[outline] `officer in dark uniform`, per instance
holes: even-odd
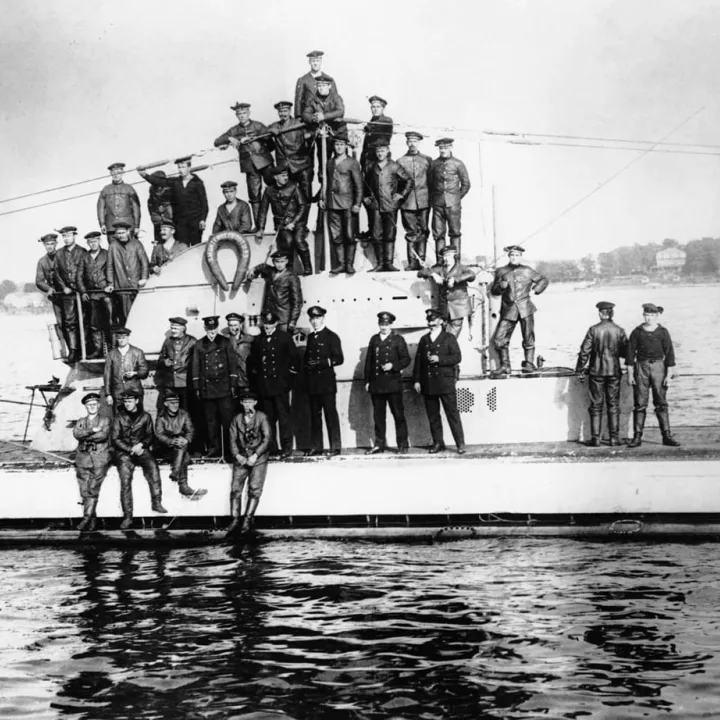
[[[398,453],[407,453],[409,445],[407,426],[402,395],[402,372],[410,363],[410,356],[405,339],[400,334],[393,332],[392,325],[396,319],[395,315],[389,312],[379,312],[378,317],[379,332],[371,337],[366,356],[364,370],[365,390],[370,393],[373,407],[375,440],[371,448],[366,454],[383,453],[387,447],[386,432],[386,406],[389,405],[395,423]]]
[[[43,243],[46,254],[37,262],[35,284],[40,291],[46,295],[53,308],[58,331],[62,333],[62,310],[61,291],[56,276],[56,270],[57,234],[51,233],[43,236],[37,241]]]
[[[273,142],[271,138],[254,139],[257,136],[271,133],[264,124],[250,119],[250,111],[251,105],[247,103],[237,103],[231,107],[239,122],[213,141],[216,147],[225,148],[230,145],[237,149],[239,157],[240,170],[246,177],[248,196],[256,228],[261,198],[263,181],[268,182],[267,172],[273,164],[273,158],[271,154],[273,147]],[[250,232],[257,232],[254,228]]]
[[[590,404],[589,409],[591,433],[590,447],[599,447],[602,421],[603,404],[607,405],[609,440],[611,446],[620,445],[619,435],[620,417],[620,387],[622,375],[620,360],[625,358],[627,351],[627,337],[623,329],[613,322],[614,303],[603,301],[596,304],[601,322],[589,327],[581,346],[575,371],[581,373],[589,361],[589,386]]]
[[[430,453],[436,453],[445,450],[442,421],[440,413],[440,403],[442,405],[459,454],[465,454],[463,428],[457,404],[456,389],[457,369],[462,359],[461,352],[456,339],[452,334],[444,331],[441,314],[434,310],[427,310],[426,314],[429,333],[421,337],[415,358],[413,374],[415,392],[423,394],[433,442]]]
[[[101,232],[93,231],[84,235],[89,247],[81,267],[78,272],[77,283],[82,299],[89,311],[90,345],[93,351],[88,354],[88,358],[103,358],[105,345],[109,351],[112,346],[111,328],[112,324],[112,301],[111,296],[106,289],[109,285],[108,276],[108,251],[100,247]]]
[[[253,224],[250,207],[246,202],[237,197],[237,183],[233,181],[226,181],[221,184],[221,188],[226,201],[218,207],[216,217],[212,230],[213,234],[225,231],[231,231],[243,234],[248,233],[252,230]]]
[[[272,266],[265,263],[257,265],[251,272],[250,277],[263,277],[266,281],[266,285],[262,312],[275,314],[278,318],[279,329],[293,334],[302,308],[303,300],[300,279],[289,267],[289,256],[287,252],[278,250],[271,254]]]
[[[248,367],[251,385],[255,389],[261,400],[263,412],[267,415],[270,424],[272,435],[271,451],[274,456],[284,459],[292,455],[293,441],[293,432],[290,408],[290,395],[298,369],[298,352],[290,334],[279,329],[277,315],[271,312],[263,312],[261,316],[263,327],[261,334],[253,341],[248,361]],[[276,436],[276,423],[279,427],[280,443],[279,452]]]
[[[55,268],[56,278],[62,294],[61,300],[63,323],[63,331],[69,351],[67,362],[71,363],[76,361],[80,358],[79,324],[77,301],[76,294],[79,290],[78,281],[78,274],[85,261],[86,250],[76,244],[77,227],[72,226],[65,226],[59,230],[65,245],[59,249],[56,254]]]
[[[312,266],[309,248],[306,239],[308,231],[305,221],[307,216],[308,201],[299,183],[290,181],[289,169],[285,166],[278,166],[271,169],[270,173],[274,178],[274,184],[267,187],[264,192],[257,222],[257,239],[261,242],[269,210],[271,208],[276,232],[276,245],[278,250],[288,255],[289,267],[293,268],[293,258],[296,250],[303,267],[303,275],[312,275]]]
[[[325,326],[326,310],[319,306],[312,306],[307,311],[313,331],[308,335],[304,361],[305,382],[310,412],[310,449],[304,453],[308,456],[320,455],[323,449],[322,417],[324,413],[330,446],[329,456],[339,455],[342,447],[339,420],[336,403],[337,389],[334,367],[342,365],[344,360],[340,337]]]
[[[219,316],[209,316],[203,318],[206,335],[194,344],[192,359],[192,382],[194,390],[202,403],[207,431],[208,457],[230,456],[228,431],[232,419],[233,399],[237,385],[236,356],[227,338],[218,333]]]

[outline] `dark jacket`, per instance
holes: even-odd
[[[112,425],[111,435],[112,443],[118,453],[130,454],[132,447],[138,443],[142,444],[145,451],[149,450],[154,440],[154,434],[152,418],[146,411],[140,411],[130,415],[124,408],[119,408],[115,413]]]
[[[382,143],[388,143],[391,141],[393,132],[393,120],[388,116],[383,115],[379,117],[371,117],[364,130],[365,135],[363,142],[360,159],[361,167],[365,170],[367,166],[376,160],[375,148]]]
[[[467,317],[472,313],[472,306],[468,291],[468,283],[475,279],[475,273],[469,268],[457,262],[449,269],[442,265],[437,265],[430,268],[422,268],[418,273],[418,277],[430,279],[432,274],[438,274],[444,281],[437,286],[438,307],[436,308],[444,317],[452,320]],[[449,284],[450,278],[455,280],[451,288]]]
[[[456,368],[460,363],[462,359],[461,351],[455,337],[450,333],[441,331],[435,341],[431,340],[430,333],[423,335],[418,343],[413,372],[413,382],[421,384],[421,391],[423,395],[437,396],[455,392],[456,380]],[[428,355],[436,355],[440,358],[438,364],[429,364]]]
[[[237,384],[236,356],[227,338],[218,333],[212,342],[206,336],[197,341],[193,348],[191,365],[192,369],[192,384],[201,399],[218,399],[229,397]]]
[[[263,308],[263,312],[272,312],[277,315],[279,323],[295,327],[302,308],[303,300],[300,279],[296,274],[287,268],[279,273],[274,267],[266,264],[260,264],[253,269],[253,276],[261,276],[266,280],[266,284]]]
[[[190,444],[194,440],[195,431],[189,413],[183,409],[179,409],[173,417],[165,407],[160,412],[157,417],[155,428],[155,433],[158,443],[167,447],[174,447],[173,441],[178,438],[185,438]]]
[[[256,465],[268,462],[268,452],[272,437],[272,431],[267,417],[263,412],[255,410],[252,422],[246,426],[244,420],[244,413],[240,413],[233,418],[229,429],[230,447],[233,458],[239,455],[247,458],[254,453],[258,456]]]
[[[248,360],[248,370],[252,387],[261,397],[274,397],[287,393],[292,389],[298,368],[298,354],[297,349],[290,334],[277,329],[270,336],[263,331],[253,342]]]
[[[364,194],[366,198],[371,198],[375,209],[381,212],[392,212],[402,205],[412,190],[413,180],[403,168],[397,162],[388,159],[382,168],[377,160],[370,164],[365,174],[364,181]],[[395,199],[395,195],[401,195],[400,199]]]
[[[432,160],[429,170],[429,183],[431,202],[432,206],[441,207],[445,206],[450,207],[459,204],[463,197],[469,192],[471,185],[466,167],[463,162],[452,156],[448,158],[436,158]]]
[[[274,140],[276,165],[281,166],[286,166],[292,174],[310,168],[312,161],[312,145],[305,136],[306,132],[303,125],[289,120],[285,122],[278,121],[269,125],[269,130],[279,131]],[[286,130],[291,127],[297,127],[297,130]]]
[[[242,389],[246,389],[250,388],[247,367],[247,363],[253,341],[255,336],[241,332],[237,337],[230,334],[229,329],[224,327],[222,333],[228,340],[236,356],[236,368],[238,377],[237,386]]]
[[[174,388],[183,388],[187,387],[188,374],[194,345],[197,341],[195,337],[187,334],[177,340],[171,337],[165,339],[159,353],[155,375],[155,383],[157,387]],[[165,363],[167,359],[172,360],[172,366],[168,367]]]
[[[312,119],[315,112],[322,112],[324,116],[324,121],[329,127],[333,133],[338,133],[346,130],[346,124],[341,121],[345,113],[345,109],[343,100],[341,96],[331,91],[325,98],[319,95],[316,91],[311,95],[306,95],[305,102],[302,112],[302,120],[309,127],[314,130],[321,124]]]
[[[538,310],[530,298],[532,290],[536,294],[541,294],[548,286],[549,280],[532,268],[521,264],[513,266],[509,264],[496,270],[491,292],[494,295],[502,295],[501,312],[501,319],[514,320],[527,317]],[[504,289],[500,286],[503,280],[508,282],[508,287]]]
[[[390,335],[383,340],[378,333],[373,335],[370,340],[366,355],[364,369],[364,382],[369,385],[370,394],[389,394],[402,392],[402,370],[410,365],[410,356],[405,339],[398,333],[391,331]],[[382,370],[382,366],[389,362],[394,367],[389,371]]]
[[[673,344],[668,330],[660,324],[653,332],[646,331],[641,324],[635,328],[631,333],[628,344],[626,363],[628,367],[633,366],[635,363],[650,359],[662,361],[665,367],[674,367],[676,363]]]
[[[315,77],[309,72],[297,79],[295,92],[294,105],[294,113],[296,118],[300,117],[306,104],[316,93],[316,84]],[[330,95],[338,93],[336,84],[334,80],[331,76],[327,76],[331,81]]]
[[[172,260],[178,255],[188,249],[188,245],[182,242],[175,241],[170,250],[167,249],[164,243],[159,242],[154,244],[150,261],[150,269],[160,268]]]
[[[75,244],[70,249],[63,247],[57,250],[56,255],[55,271],[57,280],[62,290],[68,288],[74,291],[78,290],[78,274],[83,265],[87,251],[83,248]]]
[[[271,207],[277,231],[292,222],[297,225],[303,218],[307,209],[307,199],[298,183],[290,181],[284,187],[268,186],[263,193],[257,226],[259,232],[265,229],[268,211]]]
[[[81,293],[97,293],[103,290],[109,284],[108,279],[108,251],[104,249],[100,249],[94,259],[88,250],[84,257],[81,265],[78,269],[77,282],[77,286]]]
[[[597,376],[620,376],[622,372],[620,364],[621,358],[625,358],[627,350],[627,337],[625,331],[611,320],[601,320],[600,322],[590,327],[581,345],[576,367],[576,372],[580,372],[589,361],[589,374]]]
[[[51,291],[56,292],[61,289],[56,276],[56,261],[57,253],[50,255],[46,254],[37,262],[35,284],[41,292],[48,293]]]
[[[107,184],[100,192],[97,203],[97,214],[98,224],[110,231],[115,222],[124,221],[129,223],[136,229],[140,226],[141,214],[141,208],[139,198],[134,188],[125,182]]]
[[[359,163],[353,157],[346,156],[338,161],[334,155],[327,163],[327,173],[329,193],[325,190],[324,195],[327,208],[331,210],[348,210],[355,206],[360,206],[362,201],[363,189],[362,175]]]
[[[273,165],[273,159],[271,153],[273,142],[270,138],[256,140],[240,145],[237,149],[239,156],[240,169],[242,173],[254,172]],[[250,120],[247,125],[237,124],[215,139],[214,143],[216,147],[228,145],[230,136],[240,139],[250,136],[268,133],[268,128],[260,122]]]
[[[203,181],[194,173],[190,175],[190,179],[186,186],[180,177],[164,178],[141,171],[141,176],[152,185],[157,187],[170,188],[170,197],[172,208],[172,217],[176,223],[181,222],[199,223],[206,220],[209,210],[206,191]]]
[[[119,400],[121,394],[128,389],[134,390],[142,395],[144,391],[141,382],[148,377],[149,373],[148,365],[143,350],[130,345],[124,359],[118,348],[113,348],[107,355],[104,372],[104,387],[105,395],[111,395],[114,400]],[[127,380],[123,378],[123,373],[133,371],[138,374]]]
[[[305,386],[308,394],[315,395],[337,393],[337,387],[334,367],[343,364],[344,360],[341,341],[338,335],[326,327],[318,332],[311,332],[308,336],[304,359]]]
[[[111,243],[108,250],[107,275],[108,282],[117,290],[139,288],[138,280],[147,280],[149,273],[149,261],[145,250],[139,240],[132,238],[126,243],[116,241]]]
[[[154,225],[158,225],[163,221],[172,220],[172,190],[169,186],[163,187],[151,185],[149,189],[148,200],[147,204],[150,215],[151,221]]]
[[[252,229],[253,225],[249,203],[237,198],[234,208],[230,212],[226,203],[221,204],[218,208],[212,231],[213,234],[225,231],[231,231],[241,233],[247,233]]]
[[[428,156],[418,153],[412,154],[408,153],[397,160],[398,164],[404,169],[413,180],[413,186],[402,207],[403,210],[419,210],[429,208],[430,204],[430,197],[428,181],[429,175],[429,170],[432,159]]]
[[[109,461],[111,422],[108,417],[97,415],[91,426],[87,416],[79,419],[73,430],[73,437],[79,441],[76,458],[76,468],[81,469],[93,468],[93,464],[88,455],[99,455]],[[93,427],[97,427],[97,431],[93,431]]]

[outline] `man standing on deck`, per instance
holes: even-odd
[[[158,358],[155,376],[155,382],[158,392],[157,406],[158,412],[165,406],[164,402],[166,393],[172,391],[175,395],[182,410],[189,410],[188,383],[188,378],[190,362],[194,345],[197,341],[194,336],[187,334],[187,320],[183,317],[171,317],[169,321],[169,335],[163,342]]]
[[[45,294],[52,306],[58,331],[62,333],[63,326],[61,293],[60,286],[57,280],[56,271],[57,234],[49,233],[41,237],[38,241],[42,243],[46,254],[37,262],[35,283],[38,289]]]
[[[87,356],[90,360],[104,357],[104,346],[109,350],[112,346],[112,299],[107,289],[109,285],[108,278],[108,251],[100,247],[101,232],[93,231],[85,235],[88,246],[82,265],[78,270],[77,283],[82,299],[89,311],[90,344],[93,351]]]
[[[175,235],[175,225],[172,220],[165,220],[161,222],[160,232],[161,236],[159,241],[154,245],[150,260],[150,272],[157,275],[161,274],[161,268],[190,247],[184,243],[177,241]]]
[[[312,306],[307,311],[312,329],[308,336],[304,360],[305,387],[308,397],[310,416],[310,449],[304,454],[308,456],[320,455],[323,451],[323,442],[322,419],[324,413],[330,447],[328,456],[340,455],[342,446],[339,420],[336,403],[337,395],[337,385],[334,367],[342,365],[344,361],[341,340],[337,334],[325,327],[326,310],[319,306]]]
[[[538,310],[530,298],[531,292],[538,296],[547,288],[549,281],[534,269],[521,263],[524,248],[518,245],[512,245],[504,248],[509,260],[507,265],[495,271],[495,277],[491,289],[493,295],[502,295],[500,319],[494,334],[493,342],[500,357],[501,365],[498,371],[501,374],[509,374],[511,370],[509,354],[509,343],[516,325],[519,320],[523,339],[524,359],[522,366],[523,372],[532,372],[536,370],[534,363],[535,349],[534,314]]]
[[[265,413],[255,409],[257,402],[257,395],[249,391],[244,391],[240,396],[241,412],[234,417],[230,427],[230,442],[233,459],[232,480],[230,501],[232,521],[225,532],[230,536],[240,528],[241,532],[249,532],[263,490],[269,457],[269,450],[272,440],[272,433],[270,423]],[[248,486],[247,505],[241,521],[241,504],[243,491],[246,481]]]
[[[599,447],[602,421],[603,404],[607,405],[607,418],[610,446],[620,445],[619,435],[620,421],[620,387],[622,375],[620,360],[625,358],[627,353],[627,338],[624,329],[613,322],[614,302],[601,301],[596,304],[598,311],[600,322],[590,327],[587,332],[580,349],[575,371],[581,373],[589,361],[589,386],[590,404],[589,408],[591,435],[590,447]]]
[[[161,237],[161,226],[164,221],[172,220],[172,188],[168,185],[161,185],[151,184],[149,188],[148,199],[147,204],[154,230],[154,238],[155,242],[159,242]],[[166,179],[166,173],[161,170],[157,170],[149,175],[155,179],[162,181]]]
[[[464,454],[464,433],[457,404],[456,389],[457,370],[462,359],[461,352],[456,339],[452,334],[444,331],[442,317],[437,311],[427,309],[426,314],[429,332],[421,337],[416,353],[413,373],[414,387],[415,391],[423,395],[431,432],[433,444],[429,452],[434,454],[445,450],[440,406],[441,402],[457,448],[458,454]]]
[[[370,393],[373,408],[374,430],[375,437],[373,445],[365,454],[383,453],[387,447],[386,422],[386,408],[389,404],[395,425],[398,452],[402,454],[407,453],[409,448],[408,431],[402,395],[402,372],[410,363],[410,357],[406,341],[401,335],[393,331],[392,326],[396,319],[395,315],[389,312],[379,312],[378,317],[379,332],[371,337],[366,356],[364,370],[365,391]]]
[[[212,230],[213,235],[225,231],[230,231],[242,234],[249,233],[252,229],[253,224],[250,207],[246,202],[237,197],[237,183],[233,181],[224,181],[221,186],[225,202],[218,207]]]
[[[307,54],[308,62],[310,66],[310,71],[298,79],[296,85],[294,103],[294,113],[296,118],[300,118],[308,97],[312,97],[316,89],[316,80],[320,75],[324,75],[329,81],[331,92],[337,94],[337,87],[335,81],[331,76],[327,75],[322,72],[322,65],[324,52],[319,50],[313,50]]]
[[[114,320],[116,324],[124,326],[138,292],[146,283],[149,276],[149,261],[144,248],[138,239],[131,237],[129,233],[132,226],[122,220],[114,224],[115,236],[115,241],[110,244],[108,250],[107,277],[109,284],[106,288],[106,292],[113,293]]]
[[[251,105],[247,103],[237,103],[231,108],[235,113],[238,123],[214,140],[214,145],[223,149],[231,145],[238,151],[240,168],[241,173],[246,174],[248,197],[256,228],[262,193],[263,180],[268,184],[267,172],[273,164],[271,152],[273,148],[273,141],[270,137],[255,139],[260,135],[269,135],[270,131],[262,123],[250,119],[250,111]],[[252,228],[250,232],[257,232]]]
[[[269,124],[268,129],[274,133],[275,155],[276,165],[287,167],[292,182],[298,183],[309,202],[312,195],[312,180],[313,176],[312,155],[312,146],[306,137],[306,132],[303,124],[291,119],[292,105],[289,101],[280,101],[273,106],[278,111],[279,121]],[[307,207],[304,222],[307,222]]]
[[[650,303],[642,305],[644,322],[633,330],[630,336],[627,353],[628,381],[633,386],[634,404],[634,436],[628,446],[633,448],[641,445],[650,391],[652,389],[653,403],[662,435],[662,445],[674,447],[681,445],[672,436],[669,420],[669,412],[667,400],[667,390],[674,376],[675,358],[673,343],[668,330],[658,322],[659,315],[663,313],[663,307]]]
[[[224,316],[226,317],[227,327],[223,329],[222,333],[229,341],[236,356],[236,368],[238,377],[237,386],[239,391],[246,391],[250,387],[247,367],[247,363],[253,341],[255,336],[244,332],[243,325],[244,317],[238,313],[232,312]]]
[[[69,351],[67,362],[72,363],[80,358],[79,319],[77,294],[79,290],[78,281],[78,274],[84,263],[86,250],[76,244],[77,227],[72,226],[65,226],[59,230],[65,245],[56,252],[55,270],[56,278],[60,288],[63,325],[63,331]]]
[[[111,423],[109,418],[98,414],[100,397],[98,393],[92,392],[85,395],[82,399],[87,415],[78,420],[73,430],[73,436],[79,442],[75,458],[76,476],[84,509],[83,518],[75,528],[80,531],[91,532],[96,528],[96,510],[101,486],[106,476],[111,463],[110,456],[110,445]]]
[[[263,313],[271,313],[277,316],[280,331],[293,334],[302,308],[303,300],[300,278],[288,267],[289,257],[287,252],[276,250],[271,256],[272,266],[263,263],[256,266],[250,273],[250,277],[263,277],[266,281],[266,285],[263,306]]]
[[[453,156],[453,138],[441,138],[435,142],[440,156],[431,162],[428,177],[433,214],[432,227],[437,258],[445,245],[446,232],[449,233],[450,244],[457,248],[459,255],[461,251],[461,217],[462,211],[461,202],[471,188],[468,172],[463,162]]]
[[[408,269],[417,271],[425,261],[427,241],[429,233],[430,196],[428,182],[429,170],[432,159],[418,151],[419,144],[423,137],[421,133],[414,131],[410,131],[405,133],[408,152],[396,161],[413,180],[413,186],[400,211],[402,223],[406,234]]]
[[[117,327],[112,330],[117,338],[117,347],[110,350],[106,359],[104,373],[104,389],[107,405],[120,407],[123,394],[126,390],[132,390],[135,398],[141,405],[144,393],[142,381],[149,376],[149,369],[143,350],[129,344],[130,329],[123,327]]]
[[[128,223],[132,234],[136,234],[140,226],[141,212],[141,205],[136,191],[130,184],[123,182],[124,163],[117,162],[108,166],[112,182],[104,187],[100,192],[97,203],[97,219],[102,233],[106,234],[116,222],[121,221]]]
[[[136,391],[129,389],[123,392],[121,398],[122,405],[114,415],[111,434],[121,489],[121,505],[124,518],[120,526],[123,530],[131,528],[133,523],[133,504],[132,481],[135,467],[140,466],[149,487],[152,502],[151,509],[157,513],[168,513],[162,505],[162,489],[159,468],[150,450],[154,440],[154,431],[151,416],[140,408],[138,395]]]

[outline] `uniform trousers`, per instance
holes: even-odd
[[[330,236],[333,244],[350,244],[355,242],[355,226],[352,212],[350,209],[344,210],[328,209],[328,219]]]
[[[400,214],[403,227],[406,234],[406,242],[411,243],[426,241],[429,235],[429,228],[428,224],[429,218],[429,208],[423,208],[425,209],[411,210],[402,209]]]
[[[112,307],[112,300],[109,294],[102,292],[89,293],[89,325],[92,332],[102,333],[103,339],[107,342],[109,348],[111,343]]]
[[[120,290],[116,290],[113,295],[114,324],[120,326],[125,326],[131,309],[137,295],[138,291],[131,289],[124,289]]]
[[[322,418],[324,414],[331,450],[341,450],[341,443],[340,426],[336,403],[337,393],[325,393],[321,394],[308,394],[308,400],[310,415],[310,444],[312,450],[323,450]]]
[[[534,314],[531,314],[524,318],[510,319],[501,319],[497,326],[493,340],[495,347],[499,349],[508,346],[516,325],[519,320],[523,339],[523,349],[533,349],[535,345],[534,320]]]
[[[308,203],[306,211],[301,221],[303,225],[307,222],[312,196],[312,192],[313,168],[311,163],[307,168],[293,172],[291,172],[289,176],[291,181],[297,182],[306,198]]]
[[[116,463],[120,480],[121,500],[122,513],[127,517],[132,516],[133,512],[133,504],[132,481],[135,467],[140,466],[149,487],[151,498],[155,500],[160,500],[162,491],[160,474],[158,466],[153,456],[147,449],[141,455],[134,455],[123,452],[116,452]]]
[[[272,166],[267,166],[260,170],[254,169],[246,173],[246,182],[248,194],[248,200],[251,205],[260,203],[262,198],[262,193],[263,181],[268,184],[271,177],[268,172]],[[257,218],[253,218],[255,222]]]
[[[592,416],[598,416],[602,415],[604,405],[606,405],[608,416],[619,412],[621,376],[599,376],[590,374],[588,383],[590,400],[589,413]]]
[[[449,233],[450,245],[457,248],[458,253],[460,253],[461,221],[461,203],[451,206],[433,206],[432,227],[432,231],[436,246],[436,254],[445,247],[445,237],[447,231]]]
[[[282,218],[275,217],[274,220],[275,227],[278,228],[276,238],[277,251],[286,252],[289,254],[291,259],[296,251],[301,253],[310,250],[306,239],[308,235],[308,230],[303,220],[292,230],[280,227],[282,222]],[[292,267],[291,263],[288,264]]]
[[[397,448],[409,448],[408,431],[403,402],[402,392],[395,393],[375,393],[371,394],[373,410],[375,445],[383,449],[387,447],[386,428],[386,409],[389,405],[395,424]]]
[[[188,445],[183,447],[173,447],[169,449],[168,455],[171,467],[170,478],[172,481],[177,482],[187,479],[188,468],[191,463],[189,449]]]
[[[637,363],[634,370],[635,383],[634,390],[634,411],[646,411],[649,401],[650,392],[652,389],[653,404],[656,412],[668,411],[667,389],[662,386],[666,373],[666,369],[663,360],[645,360]]]
[[[77,351],[79,347],[78,336],[78,319],[76,295],[74,291],[69,294],[64,294],[59,295],[61,308],[62,322],[62,328],[65,339],[69,349]]]
[[[110,466],[110,458],[108,452],[90,452],[78,451],[76,457],[76,476],[78,483],[80,495],[83,500],[90,499],[97,499],[99,496],[100,489]]]
[[[383,212],[373,208],[368,208],[369,229],[371,234],[371,239],[375,242],[381,242],[390,243],[396,241],[397,231],[397,210],[393,210],[388,212]]]
[[[290,410],[290,393],[286,392],[279,395],[262,397],[262,408],[267,417],[270,424],[272,437],[271,444],[271,451],[291,451],[293,446],[293,435],[292,422]],[[278,447],[276,431],[276,423],[278,427],[280,439],[280,445]]]
[[[428,417],[432,437],[434,445],[444,445],[443,426],[440,411],[441,402],[453,437],[457,446],[464,446],[464,434],[461,420],[457,404],[457,399],[456,392],[439,395],[424,395],[425,406]]]
[[[199,226],[201,219],[199,216],[192,218],[183,218],[174,220],[176,228],[175,233],[176,241],[185,243],[189,246],[199,245],[202,241],[202,236],[203,232]]]
[[[242,493],[247,480],[247,489],[248,499],[254,498],[259,500],[263,490],[268,466],[267,455],[262,455],[254,466],[241,465],[236,462],[233,462],[231,488],[231,511],[233,516],[239,517],[240,515]]]
[[[229,429],[232,419],[233,399],[230,395],[222,398],[212,399],[203,398],[202,403],[207,431],[207,438],[208,450],[210,454],[217,454],[222,451],[226,454],[230,453],[229,436]]]

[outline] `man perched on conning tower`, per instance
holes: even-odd
[[[97,203],[97,218],[102,234],[108,234],[115,222],[122,221],[129,223],[132,234],[136,233],[140,226],[141,214],[141,208],[139,198],[134,188],[130,184],[123,182],[125,163],[117,162],[108,166],[112,181],[101,190]]]
[[[308,62],[310,66],[310,71],[298,79],[296,85],[294,101],[294,114],[296,118],[300,118],[302,114],[306,101],[306,97],[314,94],[316,88],[315,84],[318,76],[323,75],[322,66],[324,52],[319,50],[313,50],[307,54]],[[337,87],[332,76],[326,75],[329,79],[331,92],[338,94]]]

